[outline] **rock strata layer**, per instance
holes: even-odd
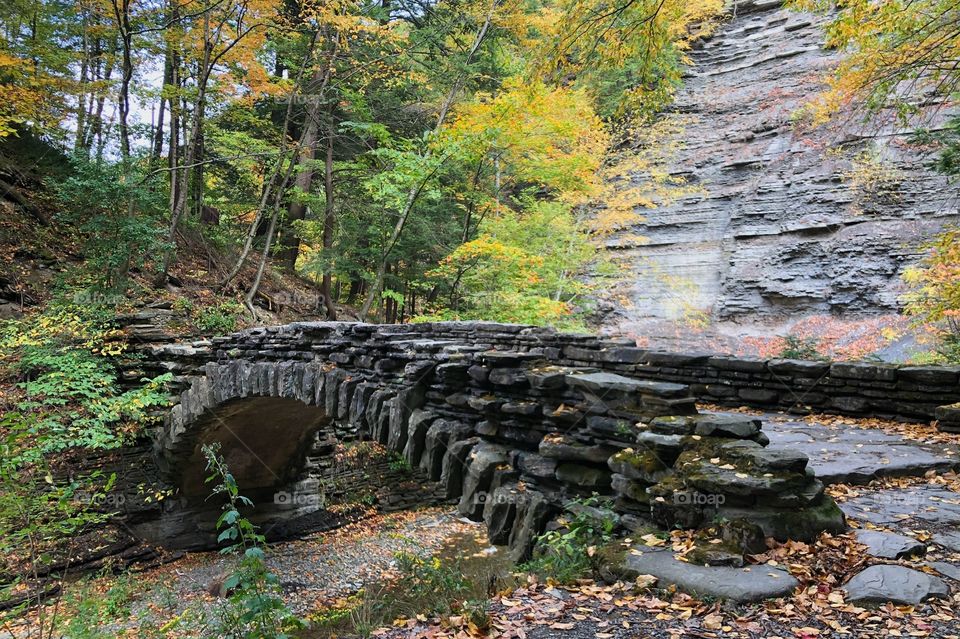
[[[666,163],[671,176],[683,178],[699,192],[659,208],[640,211],[645,221],[611,240],[607,247],[634,270],[627,305],[620,303],[608,322],[614,329],[648,335],[663,318],[675,318],[691,311],[704,311],[716,320],[770,319],[819,314],[893,312],[898,306],[902,270],[918,255],[920,246],[947,223],[958,221],[958,210],[951,190],[906,143],[881,125],[863,126],[852,116],[826,130],[803,128],[802,107],[817,95],[838,54],[823,47],[825,17],[785,10],[779,2],[747,0],[737,3],[736,14],[692,55],[692,65],[668,118],[674,124],[678,149]],[[873,182],[857,176],[874,175]],[[658,138],[657,146],[671,147]]]

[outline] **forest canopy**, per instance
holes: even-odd
[[[719,0],[691,3],[675,0],[540,0],[509,2],[502,0],[239,0],[14,0],[0,8],[0,137],[35,135],[55,144],[72,159],[71,177],[58,187],[62,211],[57,217],[87,240],[85,285],[123,292],[133,272],[159,286],[181,272],[185,254],[201,243],[221,256],[214,274],[216,293],[242,300],[252,313],[264,275],[277,268],[314,282],[331,319],[345,306],[362,319],[401,321],[419,317],[498,317],[526,322],[573,324],[587,311],[585,275],[609,271],[588,247],[609,230],[604,221],[622,225],[632,218],[606,214],[597,203],[621,139],[612,132],[643,128],[676,90],[691,42],[711,32],[723,6]],[[619,194],[618,201],[644,201]]]

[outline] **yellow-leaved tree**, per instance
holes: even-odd
[[[536,59],[536,65],[544,76],[560,81],[573,77],[592,90],[597,99],[600,112],[612,115],[652,115],[669,103],[681,78],[684,65],[689,62],[686,53],[694,41],[713,32],[723,11],[724,0],[613,0],[555,0],[547,5],[558,17],[545,32],[541,49]]]
[[[871,115],[890,108],[903,120],[923,109],[924,100],[918,98],[927,93],[936,98],[946,98],[957,91],[960,81],[960,67],[956,64],[960,56],[960,5],[952,0],[791,0],[789,4],[797,9],[829,12],[834,16],[827,28],[827,44],[842,51],[844,55],[834,73],[829,77],[829,89],[816,102],[815,119],[822,122],[841,110],[856,106],[864,107]]]

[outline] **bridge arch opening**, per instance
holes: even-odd
[[[438,503],[448,497],[417,464],[405,463],[400,453],[404,443],[387,437],[389,420],[399,417],[406,421],[410,414],[403,403],[393,411],[391,400],[401,392],[372,381],[364,383],[335,369],[327,371],[321,362],[228,362],[207,364],[201,374],[185,378],[178,399],[155,438],[153,456],[171,493],[160,514],[131,527],[143,539],[173,549],[202,549],[216,547],[216,523],[223,506],[222,496],[213,496],[204,446],[216,443],[242,494],[254,503],[245,513],[270,540],[280,540],[341,526],[367,514],[371,508],[388,511]]]
[[[274,495],[296,481],[303,468],[305,458],[318,431],[330,422],[323,409],[305,404],[295,399],[280,397],[251,397],[227,401],[209,410],[194,423],[197,435],[191,454],[184,461],[176,478],[178,492],[191,503],[208,499],[211,491],[203,448],[209,444],[219,444],[221,454],[245,495],[258,504],[274,500]]]

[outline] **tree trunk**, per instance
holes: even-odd
[[[325,196],[325,208],[322,240],[325,259],[321,287],[321,293],[324,297],[328,320],[336,320],[336,309],[332,297],[332,264],[329,259],[332,251],[335,227],[335,207],[333,173],[335,130],[333,107],[331,110],[328,124],[324,182]]]
[[[254,319],[256,319],[256,314],[253,303],[262,280],[263,275],[276,228],[280,210],[279,202],[274,208],[266,238],[263,252],[252,284],[248,292],[245,297],[245,304]]]
[[[292,184],[299,195],[307,196],[312,188],[313,176],[313,168],[311,164],[315,156],[315,150],[318,134],[316,119],[317,112],[312,108],[308,110],[302,138],[303,145],[297,160],[297,164],[305,167],[298,172]],[[299,238],[295,231],[294,223],[305,218],[307,207],[306,203],[302,201],[292,201],[288,207],[285,224],[278,242],[278,248],[276,255],[282,266],[294,271],[299,251]]]
[[[213,45],[210,39],[209,13],[204,18],[204,50],[198,70],[197,85],[197,97],[194,105],[189,135],[187,136],[182,175],[177,178],[178,188],[171,212],[169,230],[167,239],[168,243],[162,266],[161,275],[166,276],[175,251],[177,230],[181,219],[185,211],[190,187],[190,178],[195,160],[198,156],[202,132],[202,127],[205,115],[206,93],[209,76],[212,70],[211,63]]]
[[[368,291],[366,299],[360,312],[360,320],[365,322],[376,297],[382,289],[389,259],[394,248],[399,240],[411,212],[426,182],[422,181],[410,189],[410,190],[381,258],[375,278]],[[493,15],[500,0],[492,0],[490,8],[482,25],[476,34],[473,43],[465,61],[465,67],[469,66],[485,38],[492,20]],[[452,105],[465,80],[464,73],[457,77],[450,89],[441,107],[433,133],[438,132],[442,127]],[[428,150],[424,159],[431,157]]]
[[[133,72],[132,53],[132,35],[130,27],[130,0],[113,0],[112,4],[119,34],[121,47],[121,80],[117,104],[119,119],[120,146],[121,156],[125,161],[129,159],[130,151],[130,138],[128,121],[130,109],[129,90]]]
[[[162,156],[164,133],[165,107],[168,100],[164,94],[173,83],[173,74],[174,54],[172,46],[168,45],[165,55],[164,62],[164,69],[163,86],[160,97],[158,109],[157,126],[153,143],[153,157],[155,161],[159,161]],[[171,23],[176,17],[175,10],[171,10],[170,17]],[[171,101],[171,111],[173,106]]]
[[[350,273],[350,284],[347,295],[347,303],[351,304],[362,294],[363,290],[364,281],[358,273]]]
[[[295,189],[304,195],[309,195],[313,184],[314,170],[312,164],[319,135],[320,118],[326,91],[336,59],[339,41],[339,33],[328,34],[329,46],[329,55],[325,65],[315,71],[309,85],[309,90],[312,95],[310,105],[305,114],[304,130],[302,136],[302,148],[297,162],[302,166],[294,181]],[[304,219],[308,208],[304,202],[293,201],[288,207],[285,224],[278,242],[279,248],[276,254],[282,265],[293,272],[299,252],[299,238],[294,229],[295,223]]]
[[[97,160],[101,159],[103,145],[102,140],[104,131],[103,118],[103,112],[106,100],[106,97],[102,92],[96,101],[96,108],[92,127],[90,127],[87,141],[84,148],[91,149],[95,139],[97,142]],[[109,84],[114,68],[114,60],[117,44],[115,36],[110,43],[109,55],[105,58],[103,78],[105,84]],[[101,49],[101,56],[104,52]]]
[[[179,190],[181,186],[179,178],[180,128],[180,108],[179,97],[181,84],[179,64],[179,58],[175,52],[171,52],[171,82],[172,92],[170,98],[170,114],[168,160],[170,180],[170,196],[169,205],[171,213],[175,208],[179,197]],[[174,8],[174,19],[179,14]],[[162,275],[166,274],[164,269]]]
[[[233,267],[217,286],[222,290],[241,270],[252,248],[253,242],[257,234],[257,230],[269,205],[271,196],[274,188],[278,188],[277,195],[274,200],[279,207],[279,199],[286,188],[293,170],[296,164],[296,155],[292,157],[281,183],[277,186],[277,181],[282,170],[288,148],[288,137],[295,99],[297,94],[295,90],[289,97],[281,130],[278,156],[272,172],[269,178],[264,184],[262,193],[255,218],[249,228],[240,254]],[[299,87],[304,73],[320,33],[316,33],[299,70],[295,87]]]
[[[79,79],[80,90],[77,97],[76,126],[74,141],[74,152],[79,153],[83,148],[82,144],[86,124],[87,106],[86,86],[89,81],[91,56],[89,41],[89,26],[86,11],[81,10],[82,16],[81,28],[82,32],[81,40],[82,58]]]

